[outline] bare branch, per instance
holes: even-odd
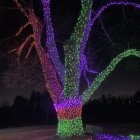
[[[15,35],[12,35],[8,37],[1,40],[0,43],[1,44],[8,40],[9,40],[15,37]]]
[[[32,35],[29,35],[25,40],[20,46],[18,49],[18,57],[19,57],[23,50],[25,46],[32,37]]]
[[[17,53],[18,49],[13,49],[7,53],[12,53],[16,51]]]
[[[100,18],[99,16],[99,21],[104,32],[106,36],[113,48],[115,48],[114,42],[112,40],[109,34],[106,30],[101,19]]]
[[[28,59],[29,56],[33,47],[35,46],[35,42],[33,42],[28,50],[28,51],[25,58]]]
[[[16,36],[19,36],[24,29],[30,25],[30,23],[28,21],[25,25],[21,26],[19,30],[16,34]]]
[[[19,8],[15,7],[0,7],[1,10],[19,10]],[[30,9],[26,7],[23,9],[28,10]]]
[[[33,35],[29,35],[21,45],[16,49],[14,49],[8,52],[11,53],[16,52],[18,56],[18,61],[19,59],[19,58],[24,48],[28,42],[29,40],[30,42],[30,38],[31,39]],[[32,42],[31,47],[33,47],[32,43],[33,44]],[[27,54],[29,55],[29,51]],[[31,51],[31,50],[30,49],[30,51]]]
[[[19,0],[13,0],[22,13],[28,18],[28,14],[25,9],[18,1]]]
[[[19,30],[14,34],[1,40],[0,43],[1,44],[15,37],[20,35],[25,28],[31,24],[29,23],[28,21],[25,25],[21,26]]]

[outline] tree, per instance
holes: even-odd
[[[13,110],[12,114],[12,118],[13,124],[11,125],[18,126],[24,126],[26,122],[27,117],[26,112],[27,108],[28,100],[21,96],[17,96],[14,101],[14,103],[12,107],[12,112]]]
[[[42,68],[45,80],[45,84],[48,91],[53,101],[55,108],[57,112],[58,120],[58,126],[57,133],[60,138],[78,136],[82,135],[83,133],[81,114],[83,104],[87,102],[90,98],[93,93],[97,90],[100,85],[111,72],[115,69],[116,65],[126,57],[131,56],[140,57],[140,51],[135,49],[129,49],[122,52],[115,57],[107,67],[106,69],[99,73],[93,70],[89,69],[87,61],[86,56],[84,52],[89,36],[91,29],[95,22],[106,9],[112,6],[132,6],[136,8],[140,9],[140,4],[132,2],[110,2],[103,6],[97,11],[93,13],[92,9],[93,1],[91,0],[81,0],[81,10],[77,22],[71,35],[69,40],[65,42],[64,46],[65,62],[64,66],[60,60],[55,40],[54,29],[52,23],[50,5],[51,0],[41,0],[43,7],[44,14],[44,18],[43,23],[35,13],[34,8],[34,3],[30,0],[28,7],[24,7],[24,2],[21,0],[13,0],[16,4],[27,20],[26,24],[22,26],[16,34],[18,37],[26,27],[30,26],[33,31],[17,49],[11,50],[17,52],[19,58],[25,46],[30,46],[27,53],[26,57],[27,59],[33,47],[36,49]],[[79,91],[80,78],[83,71],[85,78],[87,82],[88,88],[81,94]],[[90,83],[87,77],[87,73],[98,74],[92,83]],[[42,37],[44,28],[45,26],[46,36],[45,40],[46,44],[43,48]]]

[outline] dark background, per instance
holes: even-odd
[[[24,98],[27,98],[27,106],[29,107],[30,102],[32,95],[33,97],[32,91],[35,90],[42,93],[45,89],[43,82],[43,78],[42,73],[35,50],[34,49],[28,61],[27,59],[24,65],[24,54],[21,58],[21,65],[19,66],[17,62],[17,58],[16,54],[9,54],[8,52],[12,49],[18,47],[31,31],[31,29],[27,28],[22,35],[17,38],[13,37],[14,33],[21,27],[19,26],[26,24],[26,19],[21,12],[15,9],[11,9],[16,5],[10,0],[0,0],[0,41],[6,38],[8,38],[0,43],[0,105],[3,107],[8,106],[12,106],[13,109],[14,107],[16,95],[24,100]],[[98,71],[102,71],[116,55],[126,49],[131,48],[140,48],[140,33],[140,10],[132,7],[117,6],[108,9],[104,12],[96,22],[92,29],[85,53],[87,57],[89,67]],[[107,103],[104,101],[95,102],[91,103],[90,107],[93,112],[92,114],[96,114],[100,116],[103,114],[107,115],[110,112],[112,112],[113,108],[109,108],[110,104],[115,104],[116,108],[121,108],[123,113],[130,108],[133,109],[127,114],[134,114],[138,111],[139,107],[137,100],[139,101],[139,97],[134,95],[140,90],[140,60],[133,57],[129,57],[121,62],[113,72],[109,76],[103,83],[99,89],[95,93],[92,98],[93,99],[99,98],[103,99],[103,95],[109,97],[115,96],[117,98],[127,98],[127,102],[129,102],[129,96],[132,96],[131,99],[136,98],[133,102],[133,105],[129,106],[129,103],[125,105],[121,106],[123,101],[114,101],[111,103]],[[73,0],[69,1],[65,0],[53,0],[51,4],[52,15],[52,19],[55,31],[55,36],[58,49],[62,61],[64,63],[63,44],[69,37],[72,31],[77,20],[78,14],[80,10],[80,0]],[[39,0],[36,0],[34,4],[36,14],[43,21],[43,16],[41,8],[42,6]],[[93,7],[93,11],[95,11],[109,1],[99,1],[94,3]],[[85,90],[86,83],[83,77],[81,84],[81,91]],[[92,81],[95,76],[91,75],[87,75]],[[105,109],[109,109],[107,113],[103,113]],[[128,121],[136,120],[137,119],[132,118]],[[36,87],[36,83],[40,83],[38,87]],[[103,110],[100,112],[95,112],[98,110]],[[35,73],[41,73],[38,75]],[[90,109],[86,109],[89,111],[90,113]],[[120,120],[126,120],[121,118]],[[32,60],[36,60],[35,62]]]

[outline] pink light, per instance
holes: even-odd
[[[46,44],[48,51],[50,55],[50,59],[51,59],[53,64],[60,79],[63,85],[64,83],[64,67],[60,60],[60,59],[56,45],[55,41],[54,32],[54,31],[51,19],[50,10],[50,0],[41,0],[43,5],[44,16],[45,20],[44,20],[46,24],[46,36],[47,36],[46,40]]]

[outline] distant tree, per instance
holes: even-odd
[[[11,125],[16,126],[24,126],[26,122],[27,118],[27,114],[28,116],[27,111],[28,100],[21,96],[17,96],[14,101],[12,108],[12,118],[13,124]]]
[[[101,95],[101,101],[103,104],[106,103],[107,100],[105,95]]]
[[[7,106],[4,106],[0,108],[0,129],[3,128],[7,128],[12,126],[12,111],[11,107]]]
[[[56,113],[55,109],[53,105],[53,103],[48,93],[44,92],[46,93],[41,93],[34,91],[33,91],[30,98],[28,107],[29,111],[29,119],[32,124],[55,124],[57,120],[56,117],[57,116]]]
[[[134,94],[134,99],[135,101],[139,101],[140,104],[140,91],[137,91],[135,95]]]

